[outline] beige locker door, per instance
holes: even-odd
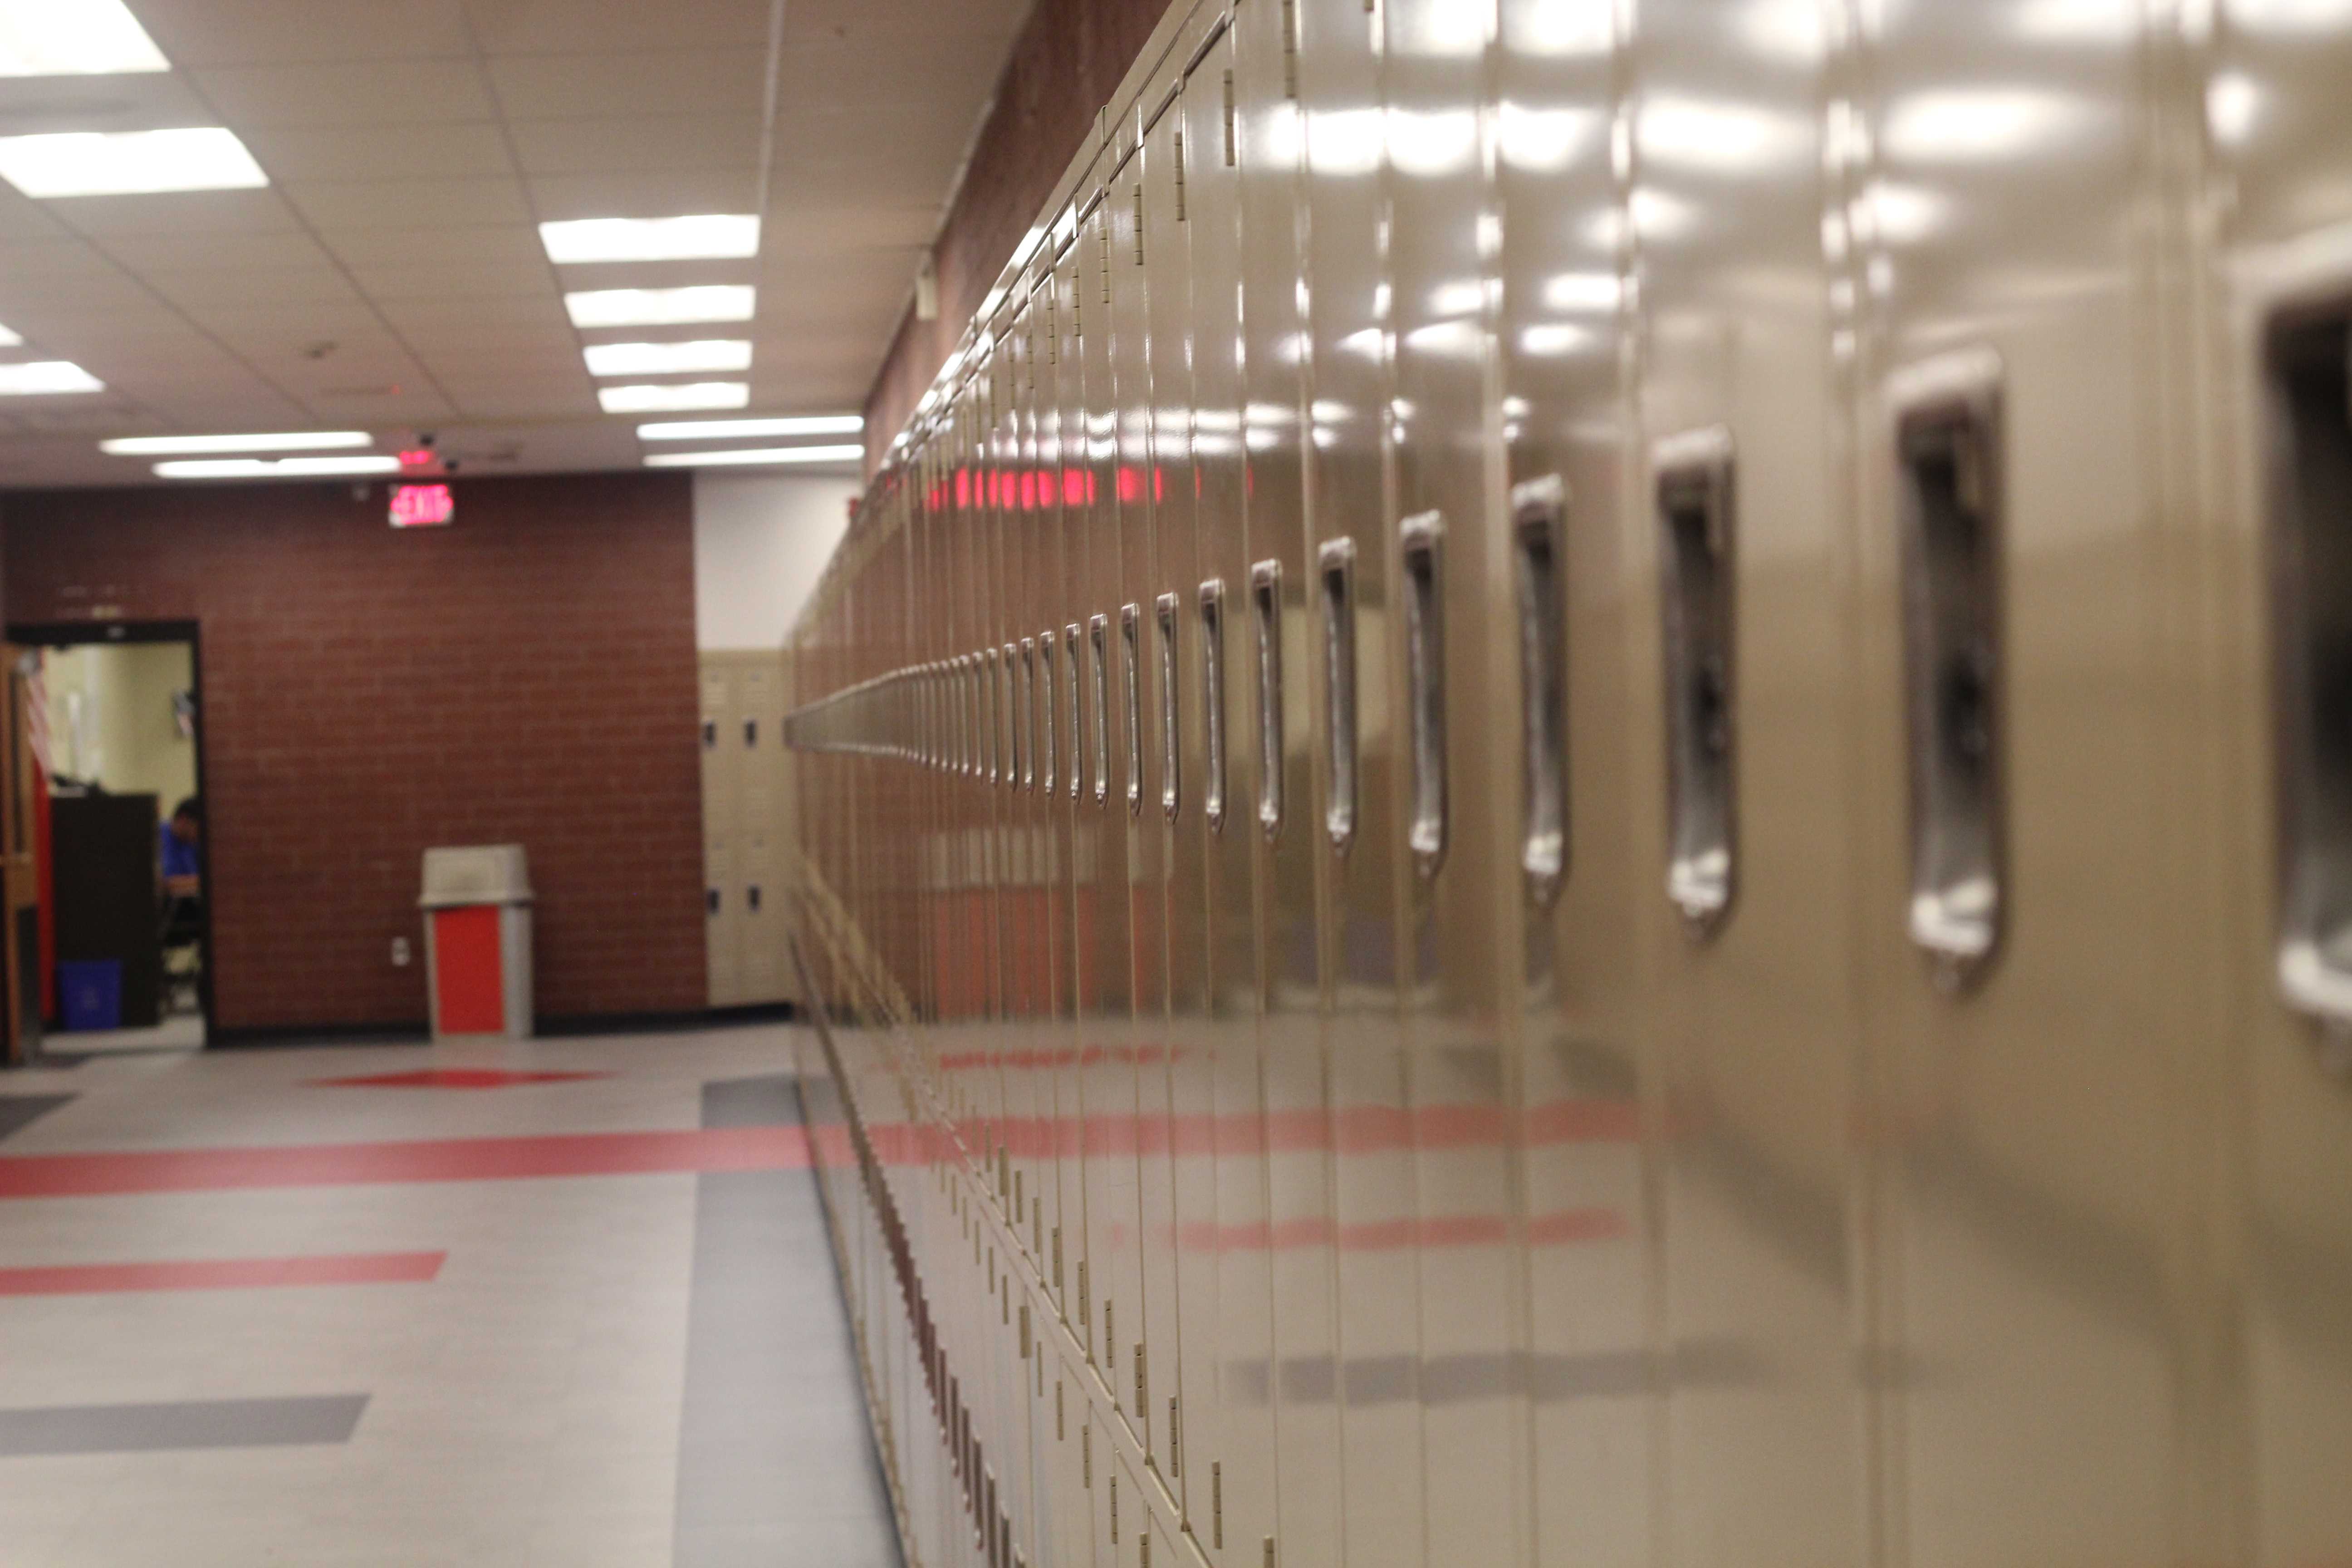
[[[782,924],[774,888],[774,858],[769,856],[748,852],[741,858],[740,873],[736,879],[739,1002],[747,1005],[780,1000],[783,964]]]

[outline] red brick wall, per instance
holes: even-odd
[[[690,483],[684,475],[611,474],[458,481],[456,527],[396,532],[386,525],[384,487],[305,485],[65,491],[11,496],[5,502],[6,608],[12,623],[89,618],[103,605],[127,618],[200,621],[216,1023],[226,1029],[408,1022],[426,1012],[422,955],[405,970],[389,963],[391,938],[421,933],[415,903],[421,851],[429,845],[519,841],[527,847],[536,894],[537,1005],[542,1016],[693,1009],[705,1002]]]
[[[1000,78],[996,98],[933,249],[940,301],[938,320],[925,323],[908,311],[887,354],[865,408],[869,469],[896,436],[1096,123],[1097,113],[1117,89],[1169,6],[1170,0],[1037,0]]]

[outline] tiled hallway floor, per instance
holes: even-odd
[[[787,1031],[751,1029],[479,1047],[299,1049],[92,1058],[70,1068],[0,1076],[0,1562],[12,1568],[316,1564],[891,1568],[898,1562],[791,1084]]]

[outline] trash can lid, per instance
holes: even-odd
[[[423,890],[418,904],[423,908],[530,902],[533,896],[529,881],[524,847],[520,845],[430,847],[423,857]]]

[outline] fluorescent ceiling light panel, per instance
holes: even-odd
[[[744,371],[752,363],[752,343],[742,340],[700,340],[677,342],[627,342],[588,345],[583,352],[588,370],[593,376],[651,375],[720,371]]]
[[[761,221],[757,216],[706,215],[656,219],[591,219],[541,223],[541,240],[551,261],[557,264],[751,258],[758,253]]]
[[[862,445],[825,445],[770,448],[656,454],[644,458],[646,466],[653,468],[681,468],[847,463],[861,460],[865,453]]]
[[[0,0],[0,77],[13,78],[163,72],[171,65],[121,0]]]
[[[624,414],[740,408],[749,405],[749,384],[739,382],[706,382],[685,384],[639,384],[604,388],[598,394],[603,409],[608,414]]]
[[[0,138],[0,174],[27,196],[40,198],[266,187],[268,179],[236,135],[223,128],[190,128],[117,133],[80,132],[37,134]]]
[[[59,361],[0,364],[0,395],[42,395],[93,393],[104,390],[104,384],[74,363]]]
[[[794,416],[761,419],[690,421],[646,424],[637,427],[637,437],[644,441],[723,439],[823,435],[853,435],[862,433],[866,423],[860,415]]]
[[[220,453],[329,450],[367,447],[373,444],[372,436],[362,431],[202,436],[170,436],[109,439],[99,444],[102,452],[119,456],[171,456]]]
[[[753,286],[708,285],[667,289],[624,289],[567,292],[565,305],[574,327],[585,329],[748,321],[756,313],[756,289]]]
[[[299,458],[270,459],[246,458],[166,461],[154,465],[153,471],[160,478],[182,479],[344,477],[394,473],[403,468],[398,458],[387,455]]]

